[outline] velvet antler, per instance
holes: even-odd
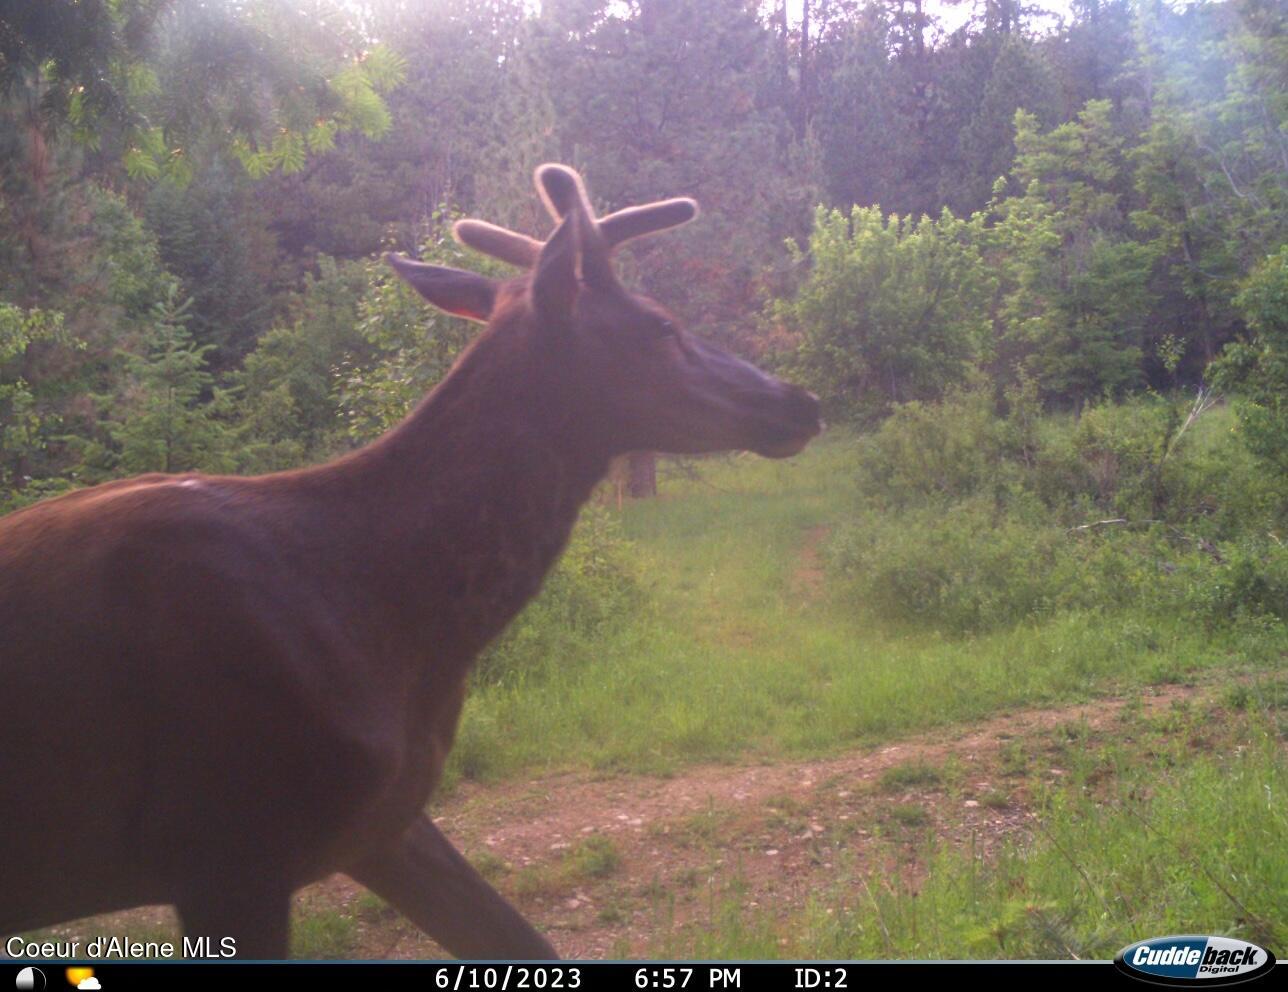
[[[539,167],[535,174],[536,186],[552,218],[557,222],[579,206],[607,250],[628,240],[682,225],[695,218],[699,212],[697,202],[688,198],[669,199],[623,209],[598,219],[594,217],[581,177],[570,167],[549,163]],[[459,242],[491,256],[522,268],[534,267],[544,242],[478,219],[464,219],[454,225],[453,232]]]

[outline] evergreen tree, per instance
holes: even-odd
[[[324,256],[319,261],[319,276],[308,278],[303,289],[290,300],[285,321],[266,332],[230,381],[238,412],[236,456],[240,470],[258,472],[290,468],[329,456],[349,443],[340,407],[341,369],[365,368],[374,362],[373,347],[359,331],[359,305],[377,268],[370,263],[338,263]]]
[[[891,24],[879,7],[869,7],[859,19],[840,30],[820,47],[817,62],[821,78],[820,104],[815,118],[826,190],[831,204],[869,206],[880,204],[898,211],[905,198],[896,193],[911,152],[906,143],[900,115],[899,94],[903,86],[901,71],[888,60]]]
[[[1021,36],[1010,35],[997,45],[981,91],[969,95],[973,98],[970,117],[958,134],[958,156],[962,166],[956,175],[946,176],[943,192],[946,201],[959,212],[968,213],[981,209],[988,203],[995,180],[1009,174],[1015,157],[1014,122],[1016,110],[1030,111],[1042,125],[1051,126],[1058,121],[1055,83],[1036,46]]]
[[[704,217],[663,244],[646,239],[630,247],[634,279],[702,331],[730,343],[746,345],[745,315],[763,302],[763,273],[785,235],[805,233],[809,190],[786,152],[792,129],[780,106],[761,103],[763,83],[774,74],[774,37],[745,0],[650,0],[625,9],[613,3],[570,0],[546,7],[536,29],[536,64],[552,100],[561,156],[582,168],[603,212],[667,196],[691,195],[703,205]]]
[[[231,368],[252,348],[256,337],[270,321],[270,295],[278,275],[273,264],[279,247],[269,230],[250,181],[236,163],[215,158],[186,187],[167,182],[153,184],[146,192],[144,207],[147,224],[155,232],[162,264],[181,281],[183,293],[192,300],[189,327],[197,343],[212,345],[211,365],[220,370]]]
[[[1237,405],[1242,435],[1249,448],[1275,472],[1288,478],[1288,249],[1288,244],[1263,260],[1245,282],[1235,301],[1247,323],[1250,337],[1227,348],[1216,368],[1218,384],[1237,392],[1240,401]]]
[[[172,286],[165,299],[154,306],[152,321],[141,343],[141,353],[125,355],[125,389],[113,409],[114,416],[108,432],[117,449],[116,466],[126,474],[154,471],[179,472],[200,468],[218,470],[226,467],[226,428],[215,416],[216,403],[204,397],[213,384],[213,377],[206,369],[206,354],[212,346],[194,344],[187,328],[190,301],[178,302],[177,287]]]
[[[37,478],[43,474],[38,467],[43,460],[43,442],[50,432],[52,416],[41,407],[32,385],[24,375],[25,360],[31,348],[41,342],[67,343],[62,314],[35,309],[25,310],[12,304],[0,302],[0,513],[59,488],[59,484],[47,485]]]
[[[1022,361],[1047,398],[1079,404],[1105,393],[1120,393],[1139,382],[1143,328],[1149,312],[1148,278],[1153,261],[1152,249],[1133,238],[1123,191],[1126,167],[1108,101],[1092,101],[1075,120],[1042,135],[1033,114],[1017,111],[1015,181],[1022,192],[996,204],[1000,219],[994,233],[1008,279],[1001,313],[1006,325],[1002,354],[1004,366]]]

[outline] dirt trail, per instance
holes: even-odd
[[[812,601],[823,597],[825,576],[822,555],[822,547],[831,529],[826,525],[819,525],[807,531],[798,555],[796,565],[791,577],[790,587],[794,595],[801,600]]]
[[[515,786],[464,786],[434,812],[437,823],[550,937],[565,956],[581,958],[644,954],[678,927],[703,924],[733,890],[747,908],[800,907],[807,897],[836,890],[842,871],[878,867],[915,881],[918,876],[917,852],[928,833],[948,843],[972,843],[985,857],[1003,840],[1023,832],[1032,818],[1026,804],[1028,787],[1034,780],[1054,782],[1066,773],[1058,764],[1059,749],[1044,749],[1043,742],[1064,727],[1089,735],[1119,726],[1128,700],[1118,697],[1075,706],[1024,710],[826,759],[768,765],[698,767],[672,778],[617,776],[604,780],[573,773]],[[435,945],[410,927],[387,918],[364,929],[361,954],[405,958],[440,956]],[[307,905],[354,905],[363,890],[338,875],[302,895]],[[1198,696],[1198,687],[1168,686],[1146,690],[1132,719]],[[1021,745],[1034,761],[1022,774],[1003,750]],[[613,865],[597,865],[592,852],[608,849]]]
[[[987,858],[1004,840],[1026,836],[1033,819],[1028,793],[1035,783],[1059,782],[1069,747],[1088,748],[1096,738],[1122,740],[1142,718],[1211,694],[1208,687],[1171,685],[1146,689],[1140,695],[1062,707],[1024,709],[818,760],[691,768],[673,777],[565,774],[525,783],[462,786],[433,809],[436,823],[568,958],[640,957],[665,953],[668,939],[686,927],[705,928],[731,899],[751,912],[774,910],[789,914],[819,895],[846,906],[856,875],[870,873],[916,885],[924,870],[917,860],[927,838],[966,845]],[[436,944],[345,876],[335,875],[297,894],[296,927],[314,925],[313,955],[414,959],[446,957]],[[58,939],[114,934],[173,939],[176,920],[168,907],[148,907],[52,928]]]

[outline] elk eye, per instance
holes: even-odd
[[[679,331],[675,324],[667,319],[654,325],[653,336],[659,339],[671,338],[678,337]]]

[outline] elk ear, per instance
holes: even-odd
[[[578,259],[579,251],[577,221],[579,211],[573,211],[565,216],[541,250],[533,273],[531,294],[533,306],[540,317],[546,320],[562,322],[571,317],[578,293]]]
[[[433,305],[449,313],[483,323],[489,320],[497,294],[497,283],[492,279],[472,272],[419,262],[387,252],[384,258],[405,281]]]

